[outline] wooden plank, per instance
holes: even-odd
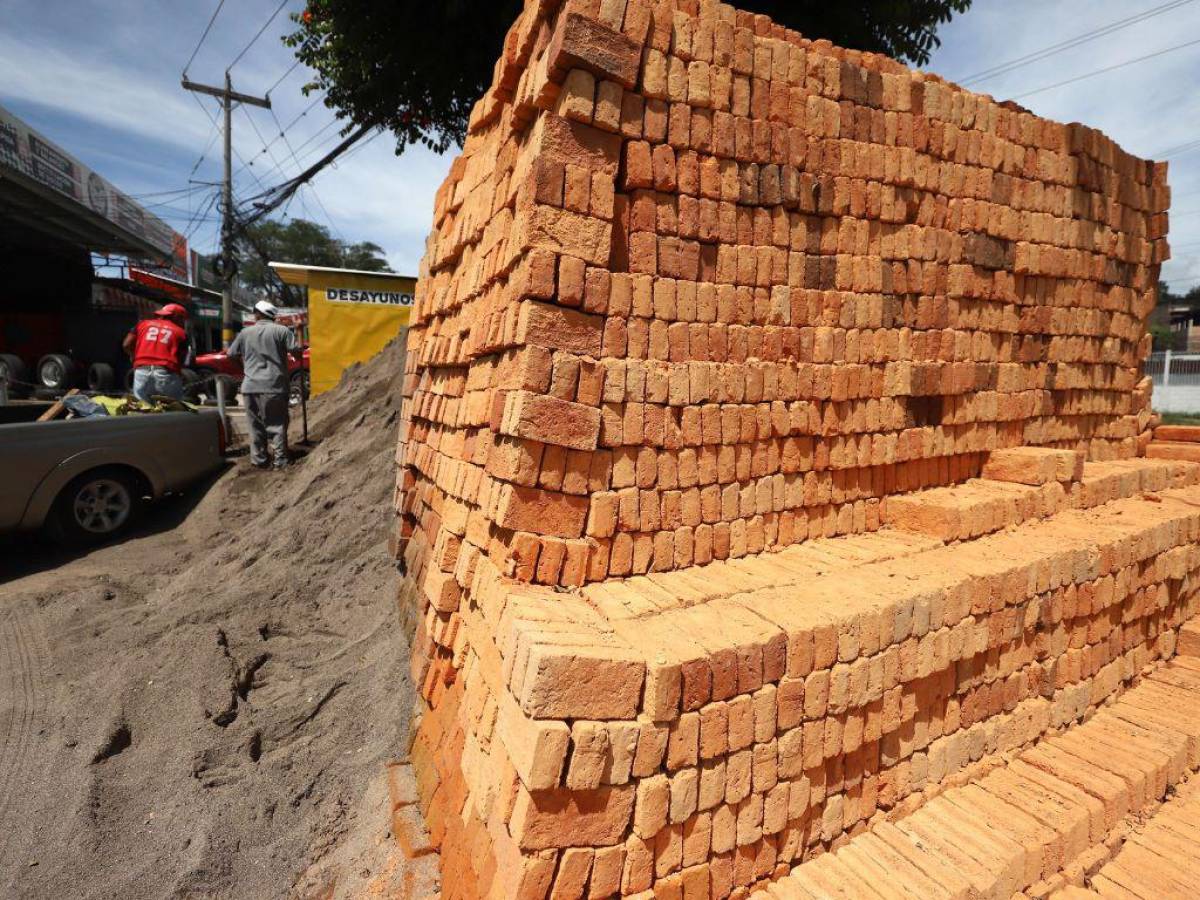
[[[65,398],[79,394],[79,389],[73,388],[67,392],[64,398],[58,400],[36,420],[39,422],[43,422],[52,420],[60,416],[66,408],[64,402]]]

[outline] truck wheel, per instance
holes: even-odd
[[[241,381],[230,376],[222,374],[217,374],[216,379],[222,383],[223,387],[224,397],[226,404],[231,406],[237,403],[236,397],[241,384]],[[214,380],[212,388],[212,396],[216,398],[216,385]]]
[[[87,373],[87,383],[89,391],[102,392],[107,392],[112,390],[116,383],[115,371],[112,366],[104,363],[94,363],[89,366]]]
[[[66,390],[73,386],[75,379],[75,365],[72,359],[64,354],[47,354],[41,358],[37,365],[37,380],[42,386],[56,390]]]
[[[14,395],[23,394],[28,387],[28,369],[20,358],[12,354],[0,353],[0,377],[8,381],[10,394]]]
[[[183,368],[180,373],[183,384],[184,399],[188,402],[196,404],[202,404],[207,396],[215,390],[210,382],[206,377],[204,370],[195,370],[188,368]]]
[[[289,406],[296,406],[300,404],[302,397],[306,400],[310,397],[310,390],[309,375],[307,371],[300,370],[292,374],[289,381]]]
[[[63,544],[81,545],[106,540],[128,527],[137,518],[142,502],[142,488],[135,476],[123,469],[101,468],[82,474],[74,479],[62,490],[57,498],[48,523],[52,536]]]

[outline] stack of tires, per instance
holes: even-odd
[[[114,390],[118,385],[114,367],[106,363],[95,363],[85,366],[66,354],[52,353],[42,356],[31,371],[21,358],[13,354],[0,353],[0,377],[7,379],[11,396],[32,396],[37,399],[55,399],[74,387],[84,387],[91,392],[106,392]]]

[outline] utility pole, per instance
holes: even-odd
[[[236,92],[232,89],[231,75],[227,69],[223,89],[195,83],[184,77],[181,86],[187,90],[216,97],[222,101],[224,116],[224,172],[223,183],[222,256],[223,264],[221,277],[224,282],[222,304],[222,348],[227,351],[233,338],[232,315],[234,271],[232,168],[232,112],[234,101],[271,109],[270,97],[261,98]],[[225,386],[222,377],[216,376],[216,389],[219,414],[229,434],[226,412]]]

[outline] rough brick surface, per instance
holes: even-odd
[[[1036,447],[1019,447],[999,450],[990,453],[981,475],[987,479],[1031,485],[1040,485],[1055,481],[1067,483],[1079,480],[1082,476],[1084,458],[1079,452]]]
[[[411,671],[421,695],[413,754],[419,806],[455,897],[738,896],[882,820],[899,817],[946,784],[1081,718],[1121,692],[1146,665],[1175,652],[1177,630],[1195,607],[1198,472],[1178,434],[1152,437],[1145,323],[1166,249],[1166,167],[1132,157],[1092,128],[1049,122],[885,58],[817,42],[715,0],[526,0],[436,203],[410,328],[393,543],[408,569],[402,602],[415,624]],[[1123,795],[1083,807],[1063,836],[1041,842],[1052,807],[1024,801],[1023,786],[998,779],[986,802],[1021,821],[1024,844],[981,833],[968,853],[1002,845],[1001,887],[1016,890],[1027,870],[1042,878]],[[883,828],[862,864],[902,873],[908,895],[961,894],[970,880],[931,870]],[[1182,764],[1164,756],[1144,795]]]

